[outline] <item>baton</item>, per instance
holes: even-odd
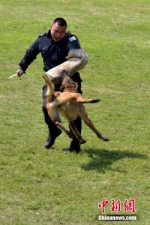
[[[9,77],[7,78],[10,79],[18,75],[19,74],[16,74],[12,75]]]

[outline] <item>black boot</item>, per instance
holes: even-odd
[[[69,151],[71,152],[80,153],[80,149],[81,151],[79,141],[75,138],[74,138],[70,145]]]
[[[50,133],[47,140],[45,141],[44,146],[44,147],[48,149],[53,146],[54,143],[56,138],[63,132],[58,128],[53,132],[54,133],[50,135]]]
[[[81,149],[80,148],[80,144],[77,138],[76,139],[75,135],[70,145],[69,150],[71,152],[73,152],[80,153]],[[81,119],[78,117],[74,122],[75,125],[80,134],[81,134],[82,124],[81,123]]]

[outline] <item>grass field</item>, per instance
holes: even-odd
[[[80,0],[64,0],[46,1],[32,0],[24,1],[14,0],[0,1],[0,28],[1,32],[0,45],[0,75],[1,79],[0,86],[0,197],[0,224],[5,225],[86,225],[111,224],[124,225],[128,224],[145,225],[150,225],[150,151],[150,65],[149,61],[150,55],[150,0],[90,0],[86,1]],[[70,139],[63,133],[56,141],[54,146],[48,151],[42,147],[47,136],[47,128],[44,122],[41,107],[42,102],[41,95],[41,89],[44,83],[42,78],[43,72],[42,60],[40,55],[21,78],[8,79],[8,77],[16,72],[19,63],[29,45],[37,38],[39,34],[47,31],[55,17],[64,17],[68,22],[68,30],[77,35],[83,48],[88,53],[89,63],[81,72],[83,97],[101,98],[99,103],[86,106],[89,116],[100,131],[110,138],[110,142],[106,143],[99,140],[91,130],[83,124],[82,136],[88,141],[83,146],[80,154],[62,153],[70,144]],[[109,203],[105,208],[107,214],[128,215],[137,215],[137,221],[122,221],[112,222],[98,221],[97,216],[103,213],[97,203],[101,203],[103,198],[107,199]],[[132,213],[132,208],[128,212],[124,212],[123,203],[135,199],[136,213]],[[121,201],[121,213],[116,210],[112,213],[110,208],[112,200]],[[63,120],[64,125],[67,126],[66,122]]]

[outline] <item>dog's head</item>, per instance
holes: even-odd
[[[68,71],[64,70],[61,72],[62,74],[61,73],[62,81],[61,91],[64,90],[64,89],[69,87],[77,89],[76,88],[76,83],[67,75],[69,74]]]
[[[68,71],[64,69],[64,70],[61,71],[61,75],[60,75],[62,79],[62,83],[64,79],[64,78],[69,76],[69,71]]]

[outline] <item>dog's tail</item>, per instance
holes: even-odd
[[[47,90],[46,95],[50,101],[50,99],[54,99],[55,98],[54,93],[54,87],[50,79],[45,75],[43,77],[47,85]]]
[[[83,99],[81,98],[80,100],[80,98],[76,101],[79,103],[96,103],[100,101],[100,99]]]

